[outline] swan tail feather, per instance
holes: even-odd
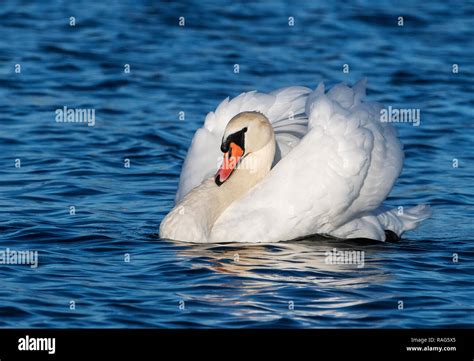
[[[432,213],[431,207],[428,205],[417,205],[417,206],[407,209],[400,208],[381,211],[377,216],[378,221],[383,225],[385,230],[391,231],[400,237],[404,232],[412,230],[418,227],[421,222],[431,217]]]

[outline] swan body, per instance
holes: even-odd
[[[314,91],[304,87],[287,87],[268,94],[253,92],[244,93],[230,101],[225,99],[215,111],[208,114],[203,127],[197,130],[183,166],[175,206],[160,224],[160,237],[184,242],[211,243],[237,242],[266,243],[294,239],[315,234],[325,234],[340,238],[368,238],[385,242],[385,229],[400,235],[404,232],[413,229],[423,220],[430,216],[429,206],[418,206],[401,212],[389,209],[382,204],[391,190],[402,169],[404,154],[396,131],[391,124],[380,122],[381,104],[363,101],[366,83],[364,79],[351,88],[343,84],[335,85],[327,94],[322,83]]]

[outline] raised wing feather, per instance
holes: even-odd
[[[357,236],[384,240],[384,230],[378,219],[370,214],[370,210],[379,206],[392,187],[400,171],[403,157],[400,144],[392,127],[387,124],[381,124],[378,119],[379,106],[373,103],[361,103],[365,92],[364,80],[352,88],[342,85],[336,86],[326,95],[322,84],[307,99],[306,110],[309,114],[308,132],[295,148],[274,167],[267,177],[240,199],[227,208],[217,221],[211,233],[211,242],[270,242],[293,239],[315,233],[336,234],[338,229],[354,234],[356,229],[362,229]]]

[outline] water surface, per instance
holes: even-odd
[[[40,264],[35,270],[26,265],[0,265],[0,327],[473,327],[474,255],[472,220],[474,215],[473,146],[474,5],[468,2],[457,4],[414,2],[307,2],[219,3],[212,1],[189,1],[182,4],[146,1],[73,2],[6,1],[0,10],[0,249],[38,250]],[[367,75],[369,99],[397,107],[421,109],[421,125],[397,124],[406,154],[405,168],[388,201],[393,207],[431,204],[435,215],[397,244],[340,242],[322,238],[260,246],[177,244],[157,238],[159,223],[172,206],[182,163],[195,130],[223,98],[251,90],[269,91],[288,85],[316,86],[322,79],[330,86],[342,80],[351,84]],[[56,123],[55,110],[63,107],[96,109],[96,126]],[[325,264],[325,252],[333,249],[365,251],[365,267]],[[404,16],[404,27],[397,26],[398,16]],[[349,64],[350,73],[342,72],[343,64]],[[288,17],[294,17],[295,26],[288,26]],[[233,73],[235,63],[240,65],[240,74]],[[452,73],[453,64],[459,64],[459,73]],[[75,16],[76,26],[69,26],[71,16]],[[15,73],[15,64],[21,64],[21,73]],[[124,64],[130,64],[130,73],[124,73]],[[21,168],[15,168],[15,159],[21,159]],[[186,26],[177,26],[182,15]]]

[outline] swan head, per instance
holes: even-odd
[[[215,176],[215,183],[219,186],[225,182],[239,166],[246,157],[251,154],[257,152],[265,147],[270,143],[275,141],[273,128],[270,122],[266,116],[258,112],[252,111],[246,111],[238,114],[231,119],[227,125],[222,139],[221,150],[224,154],[223,162]]]

